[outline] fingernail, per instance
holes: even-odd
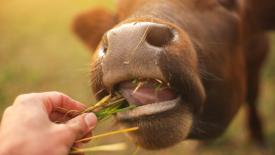
[[[97,120],[96,115],[93,113],[88,113],[90,114],[86,114],[84,118],[86,124],[89,128],[90,129],[91,129],[95,128]]]

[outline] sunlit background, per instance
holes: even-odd
[[[111,9],[115,9],[115,3],[111,0],[2,0],[0,3],[0,114],[14,99],[18,94],[54,90],[61,91],[84,103],[91,104],[94,100],[89,87],[89,65],[90,55],[87,48],[77,39],[71,31],[71,22],[77,14],[93,7],[102,6]],[[251,145],[246,128],[245,116],[245,106],[224,136],[204,148],[194,151],[193,143],[185,142],[169,149],[158,152],[150,152],[142,150],[137,154],[148,155],[152,155],[156,153],[163,155],[191,154],[195,154],[210,155],[217,154],[230,155],[263,154],[255,146]],[[263,80],[260,109],[263,115],[267,139],[271,149],[264,153],[275,154],[275,120],[275,39],[273,39],[273,51],[263,73]],[[129,144],[129,148],[122,152],[114,152],[110,153],[116,155],[128,155],[133,153],[135,149],[135,145],[126,137],[121,135],[97,140],[91,143],[91,146],[103,144],[109,144],[117,142],[125,142]],[[101,123],[96,130],[94,134],[116,129],[111,120],[106,122]],[[95,152],[95,155],[108,154],[105,152],[101,153]]]

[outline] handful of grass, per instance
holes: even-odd
[[[104,120],[109,118],[116,113],[126,111],[134,108],[136,106],[128,106],[122,105],[126,102],[124,97],[123,97],[118,93],[113,96],[112,95],[108,95],[92,106],[77,114],[89,113],[92,112],[97,116],[98,121]],[[116,143],[118,144],[105,145],[101,146],[97,146],[89,148],[72,148],[71,153],[72,154],[76,154],[89,152],[100,151],[118,151],[125,150],[126,148],[126,144],[122,143]],[[131,128],[119,130],[118,130],[98,135],[82,139],[79,140],[74,143],[79,143],[87,141],[101,138],[112,135],[124,133],[131,132],[138,130],[138,127],[135,127]]]
[[[123,105],[124,101],[125,103],[125,98],[120,95],[121,94],[117,94],[113,97],[110,95],[107,96],[102,99],[94,105],[88,108],[81,113],[86,113],[93,112],[97,116],[98,120],[101,120],[106,119],[119,112],[121,112],[129,110],[135,108],[135,106],[133,105],[125,107]]]

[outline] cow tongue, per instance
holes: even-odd
[[[124,82],[119,85],[119,90],[123,97],[124,96],[125,97],[129,104],[130,103],[139,106],[167,101],[175,99],[177,97],[175,93],[169,88],[167,87],[163,87],[155,88],[155,82],[146,81],[146,82],[139,87],[137,89],[137,85],[132,83],[133,82]]]

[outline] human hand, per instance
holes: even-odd
[[[65,155],[69,154],[71,148],[76,140],[84,137],[96,126],[96,117],[93,113],[87,114],[83,114],[74,118],[66,118],[63,123],[58,124],[53,122],[59,121],[64,118],[65,113],[57,109],[64,109],[78,111],[82,111],[85,107],[84,105],[59,92],[47,92],[45,93],[36,93],[21,95],[16,98],[13,105],[7,108],[4,112],[0,128],[0,155]]]

